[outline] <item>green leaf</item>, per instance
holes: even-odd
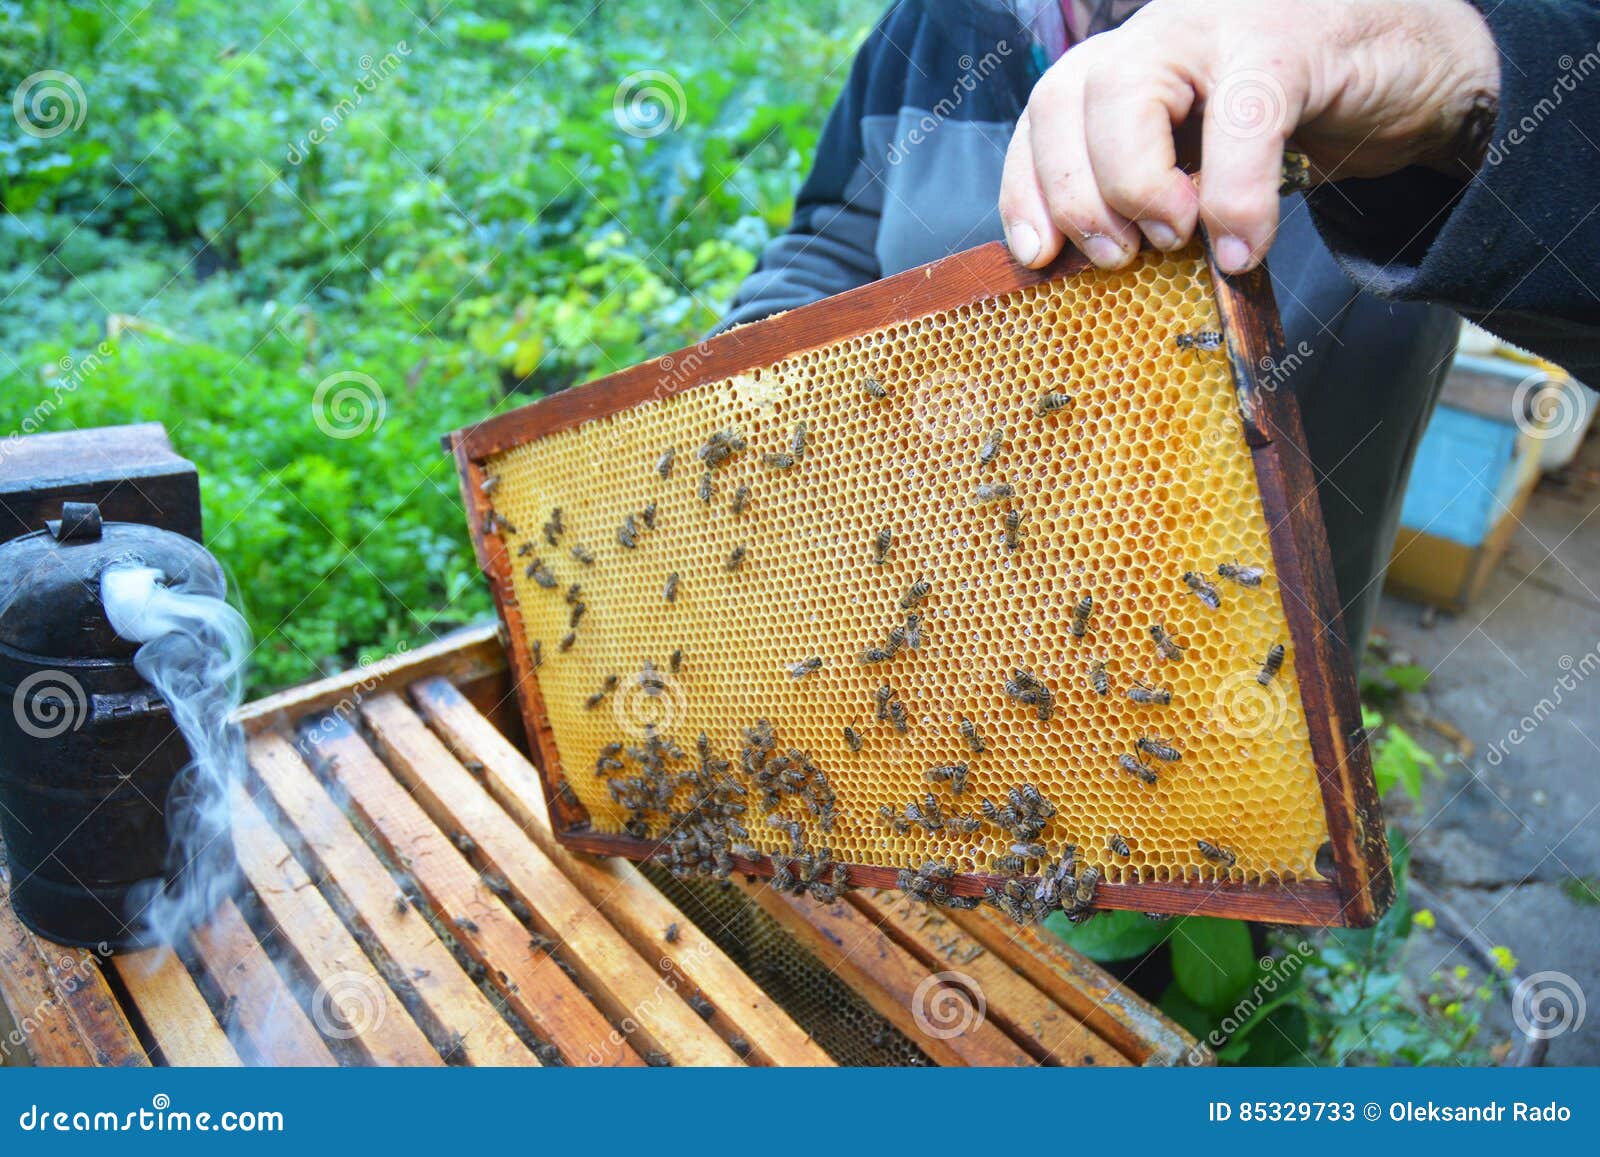
[[[1189,917],[1180,921],[1172,936],[1173,966],[1175,981],[1189,998],[1202,1007],[1221,1012],[1230,1009],[1249,987],[1258,968],[1247,925],[1243,922],[1215,918]]]
[[[1045,921],[1045,926],[1072,948],[1097,962],[1117,961],[1142,956],[1156,947],[1170,935],[1173,924],[1170,920],[1152,921],[1141,913],[1128,911],[1109,911],[1086,923],[1074,926],[1059,913],[1054,914]]]

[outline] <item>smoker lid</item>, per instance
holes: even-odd
[[[219,566],[209,553],[189,538],[145,524],[99,521],[98,511],[90,504],[66,503],[60,520],[49,522],[48,529],[0,543],[0,644],[36,656],[65,659],[96,658],[116,659],[130,657],[139,645],[119,638],[109,623],[100,600],[100,576],[115,563],[136,563],[161,570],[168,584],[187,583],[194,592],[222,596],[226,586]]]

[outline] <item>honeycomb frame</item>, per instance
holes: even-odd
[[[1047,780],[1060,807],[1020,877],[1031,884],[1069,844],[1103,876],[1093,907],[1324,925],[1370,925],[1393,900],[1387,849],[1313,476],[1292,390],[1278,388],[1288,366],[1267,272],[1223,276],[1202,243],[1176,254],[1143,253],[1127,271],[1099,272],[1071,252],[1040,272],[1022,269],[995,243],[748,326],[449,434],[476,549],[503,621],[521,712],[561,840],[577,849],[642,859],[663,855],[662,830],[630,835],[593,771],[606,727],[638,732],[637,672],[667,679],[687,750],[697,729],[715,732],[714,752],[739,767],[733,699],[745,725],[770,716],[782,751],[794,729],[837,789],[842,814],[826,832],[795,806],[776,813],[803,825],[807,849],[828,846],[854,886],[894,887],[901,870],[931,861],[952,867],[949,893],[968,898],[1002,885],[1003,832],[907,839],[868,833],[870,804],[933,792],[957,806]],[[987,614],[1012,630],[947,635],[914,654],[922,671],[850,663],[874,642],[860,623],[894,624],[899,598],[926,567],[945,579],[925,603],[926,633]],[[1174,738],[1208,763],[1163,763],[1131,746],[1162,725],[1161,710],[1129,706],[1134,682],[1173,686],[1187,729]],[[696,647],[681,677],[664,676],[671,620],[713,635],[750,626],[727,662],[696,671]],[[898,751],[861,694],[885,672],[903,689],[934,687]],[[969,717],[998,742],[976,757],[964,801],[917,773],[960,758],[959,720]],[[1259,588],[1242,588],[1217,577],[1218,552],[1170,548],[1171,536],[1245,546],[1267,573]],[[1044,734],[1026,728],[1034,711],[999,692],[1013,659],[1052,686],[1056,711]],[[752,801],[736,869],[769,877],[784,843]],[[896,538],[909,555],[876,568],[835,547],[871,554],[871,526],[931,521],[946,533]],[[1096,697],[1088,652],[1070,632],[1076,598],[1101,590],[1086,636],[1112,677],[1112,693]],[[702,469],[694,451],[715,429],[751,432],[732,468]],[[1180,579],[1181,559],[1206,576],[1228,607],[1223,621]],[[650,501],[667,531],[634,527],[637,546],[625,549],[613,531]],[[849,717],[870,746],[861,759],[817,729]],[[1004,426],[1012,463],[978,464],[975,452],[995,426]],[[810,681],[775,673],[777,652],[826,660]],[[597,613],[580,621],[570,653],[558,647],[573,602],[592,598]],[[1284,643],[1288,660],[1266,685],[1253,678],[1272,639]],[[1146,630],[1163,624],[1186,651],[1163,665]],[[809,443],[796,469],[782,463],[791,426],[806,420]],[[1113,762],[1128,753],[1162,773],[1149,789]],[[557,506],[574,525],[547,545],[538,522]],[[866,459],[872,446],[898,454],[895,487]],[[766,523],[730,511],[735,490],[748,484],[752,514],[767,502]],[[1019,546],[1010,551],[1002,521],[1008,509],[1024,509]],[[1038,400],[1051,391],[1074,394],[1058,421]],[[762,603],[742,580],[750,570],[774,576]],[[780,487],[809,471],[818,479],[803,501]],[[1069,511],[1061,517],[1026,500],[1034,485]],[[560,580],[552,591],[534,585],[530,555]],[[1019,491],[990,503],[977,487],[1004,481]],[[669,443],[677,455],[666,477],[650,469]],[[1235,858],[1221,863],[1197,847],[1202,838]],[[811,565],[771,564],[779,546]],[[887,398],[867,395],[864,378],[882,379]],[[730,544],[750,542],[749,556],[732,565]],[[712,478],[712,501],[699,500],[700,475]],[[581,540],[595,564],[568,557]],[[622,672],[622,687],[606,694],[604,678]],[[582,690],[608,709],[586,712]],[[1273,722],[1256,730],[1264,698]],[[589,592],[563,601],[572,581]]]

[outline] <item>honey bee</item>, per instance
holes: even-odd
[[[808,430],[807,423],[799,420],[795,425],[790,441],[789,452],[796,461],[803,457],[806,447]]]
[[[575,629],[586,612],[588,605],[580,600],[572,604],[569,616],[569,628]]]
[[[615,534],[616,540],[623,548],[631,550],[636,548],[638,544],[638,532],[636,518],[631,513],[627,518],[617,529]]]
[[[961,794],[966,785],[970,770],[969,766],[963,762],[958,764],[936,766],[927,771],[926,778],[931,782],[946,782],[950,783],[953,794]]]
[[[903,630],[901,633],[904,644],[914,649],[920,649],[922,642],[922,615],[915,612],[907,614]]]
[[[1047,850],[1043,844],[1022,842],[1012,844],[1010,850],[1012,854],[1027,859],[1039,859],[1046,856]]]
[[[869,665],[884,662],[893,658],[896,652],[892,647],[882,646],[873,646],[867,648],[859,654],[858,661],[864,665]]]
[[[716,1008],[703,994],[695,993],[687,997],[687,1002],[690,1006],[702,1019],[709,1020],[716,1014]]]
[[[517,557],[525,557],[533,553],[536,545],[531,542],[526,542],[519,545],[515,553]]]
[[[1260,587],[1266,573],[1264,568],[1253,566],[1242,566],[1236,563],[1222,563],[1217,568],[1217,572],[1220,577],[1245,587],[1252,588]]]
[[[1114,831],[1109,834],[1107,848],[1112,853],[1120,857],[1126,858],[1131,855],[1131,851],[1125,839]]]
[[[683,663],[683,652],[681,648],[676,648],[671,654],[669,658],[669,670],[675,674],[680,671]]]
[[[708,469],[703,472],[697,488],[697,498],[703,503],[709,505],[713,497],[713,479],[711,471]]]
[[[543,661],[542,642],[538,640],[534,640],[531,645],[532,661],[532,667],[536,670],[542,666]]]
[[[560,641],[558,645],[558,650],[564,653],[570,650],[576,641],[576,631],[569,631]]]
[[[733,516],[737,517],[741,515],[748,501],[751,491],[747,485],[741,484],[736,490],[730,505],[730,510]]]
[[[1127,691],[1127,697],[1134,702],[1146,705],[1170,705],[1172,697],[1171,689],[1154,687],[1137,680]]]
[[[1175,661],[1181,657],[1185,648],[1174,641],[1161,624],[1152,624],[1149,629],[1149,633],[1161,658],[1170,661]]]
[[[824,660],[820,657],[813,656],[802,660],[792,666],[789,670],[791,677],[796,680],[802,679],[818,671],[824,665]]]
[[[564,600],[568,605],[572,605],[579,601],[579,596],[581,592],[581,584],[577,583],[570,583],[568,589],[564,596]]]
[[[657,504],[654,500],[649,500],[641,512],[641,516],[647,529],[654,529],[656,524]]]
[[[971,752],[975,754],[982,754],[985,749],[985,744],[978,732],[974,721],[962,715],[959,719],[959,728]]]
[[[931,584],[925,580],[919,579],[911,585],[899,603],[901,609],[908,610],[917,606],[928,597],[932,589]]]
[[[1023,806],[1034,815],[1044,819],[1053,818],[1057,813],[1056,807],[1044,798],[1035,785],[1031,784],[1025,784],[1017,791]]]
[[[993,861],[993,868],[997,874],[1012,876],[1020,875],[1026,868],[1026,863],[1022,856],[1014,854],[1007,854],[996,857]]]
[[[981,827],[982,821],[979,817],[971,816],[954,816],[947,819],[946,824],[952,831],[964,834],[970,834],[977,831]]]
[[[1084,637],[1093,608],[1093,601],[1092,596],[1086,594],[1074,607],[1070,632],[1073,637],[1078,638]]]
[[[1016,489],[1009,483],[984,483],[977,485],[974,502],[981,505],[1013,497]]]
[[[860,752],[863,747],[863,741],[860,735],[853,727],[845,726],[843,729],[843,734],[846,744],[852,752]]]
[[[735,453],[742,451],[746,444],[741,432],[736,429],[715,431],[696,452],[696,457],[704,463],[708,471],[722,464]]]
[[[1202,839],[1196,839],[1195,844],[1200,853],[1208,860],[1232,868],[1236,863],[1237,856],[1232,851]]]
[[[1147,786],[1154,786],[1158,781],[1158,776],[1155,770],[1131,754],[1121,754],[1118,758],[1120,764],[1123,769],[1137,778]]]
[[[1074,890],[1074,908],[1083,909],[1092,905],[1100,878],[1099,870],[1092,865],[1078,876]]]
[[[907,712],[903,703],[898,700],[893,700],[888,705],[888,719],[897,732],[904,734],[909,731]]]
[[[558,584],[556,577],[548,568],[542,559],[536,558],[525,567],[524,576],[532,580],[544,589],[554,589]]]
[[[1176,762],[1182,759],[1181,751],[1165,741],[1150,737],[1140,737],[1135,744],[1139,750],[1163,761],[1170,762]]]
[[[1283,665],[1285,654],[1285,648],[1283,644],[1274,644],[1269,651],[1257,676],[1257,683],[1263,686],[1267,686],[1277,674]]]
[[[457,926],[461,931],[471,935],[475,935],[479,933],[480,929],[476,922],[468,918],[461,918],[457,920]]]
[[[555,507],[542,527],[542,532],[547,542],[552,546],[556,546],[560,537],[564,532],[564,528],[561,508]]]
[[[581,544],[575,544],[569,551],[572,558],[581,564],[586,566],[590,566],[594,565],[595,561],[594,557],[590,551]]]
[[[978,461],[980,465],[986,465],[992,462],[999,454],[1003,446],[1005,432],[1003,426],[992,431],[980,446],[978,453]]]
[[[608,773],[622,770],[625,766],[622,761],[610,755],[602,755],[596,759],[595,772],[596,776],[605,777]]]
[[[890,701],[893,695],[892,688],[886,684],[879,687],[874,694],[876,705],[876,720],[885,721],[888,717],[888,710]]]
[[[1221,603],[1220,595],[1216,588],[1201,575],[1194,571],[1185,571],[1182,576],[1182,580],[1201,601],[1209,608],[1214,610],[1220,609]]]
[[[1035,405],[1036,413],[1042,416],[1059,411],[1066,408],[1072,404],[1074,397],[1071,393],[1063,392],[1047,392],[1039,397]]]
[[[888,391],[879,379],[874,376],[869,375],[862,381],[862,389],[868,398],[874,400],[882,400],[888,396]]]
[[[671,572],[666,578],[663,589],[663,599],[669,603],[675,602],[680,580],[678,572]]]
[[[1017,508],[1007,512],[1004,519],[1004,543],[1008,552],[1013,552],[1020,548],[1020,528],[1023,521],[1023,512]]]
[[[1177,334],[1174,338],[1175,345],[1180,349],[1207,351],[1214,351],[1222,347],[1223,341],[1223,336],[1220,332],[1207,330],[1191,334]]]
[[[654,468],[656,473],[663,479],[667,479],[670,475],[675,461],[676,453],[676,446],[669,446],[659,457]]]
[[[788,470],[798,465],[798,457],[788,452],[767,452],[762,455],[763,464],[773,469],[780,470]]]
[[[393,906],[394,914],[398,916],[404,916],[408,914],[410,910],[410,901],[405,893],[401,892],[394,897]]]
[[[879,819],[882,824],[891,828],[898,834],[904,835],[908,833],[911,825],[888,805],[884,804],[879,806]]]
[[[780,893],[791,890],[798,881],[793,873],[791,866],[787,860],[779,860],[775,855],[773,859],[774,865],[774,871],[771,882],[772,888]]]
[[[889,528],[883,528],[876,533],[873,544],[874,552],[873,562],[878,565],[884,565],[893,540],[893,531]]]
[[[1090,667],[1090,684],[1097,695],[1104,696],[1109,693],[1109,677],[1104,660],[1095,660]]]
[[[746,555],[746,546],[743,544],[738,544],[731,552],[725,564],[725,568],[729,573],[738,570]]]

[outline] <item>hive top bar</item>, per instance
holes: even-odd
[[[1198,247],[1107,274],[1066,263],[1033,275],[990,246],[740,331],[513,412],[453,437],[476,540],[510,636],[528,735],[570,844],[658,860],[680,873],[750,871],[826,902],[851,885],[893,886],[958,908],[986,900],[1026,921],[1058,908],[1079,919],[1102,907],[1241,915],[1303,923],[1365,923],[1384,905],[1386,861],[1344,645],[1291,395],[1259,388],[1277,332],[1265,277],[1224,282]]]

